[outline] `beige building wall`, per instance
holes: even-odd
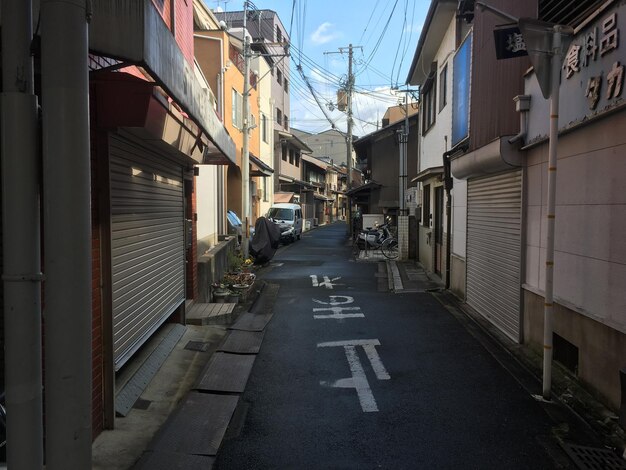
[[[259,72],[258,92],[259,98],[259,117],[258,121],[259,129],[259,147],[260,153],[259,158],[270,167],[274,167],[274,117],[274,110],[272,96],[272,82],[273,76],[270,72],[270,67],[264,58],[260,57],[254,60],[253,64],[253,68]],[[271,177],[258,177],[256,186],[259,191],[260,196],[257,200],[258,208],[258,215],[263,216],[266,214],[273,203],[274,181],[275,172]],[[262,121],[265,120],[266,126],[264,130]]]
[[[619,370],[626,367],[626,260],[626,193],[623,189],[623,179],[626,174],[626,134],[617,130],[626,128],[626,112],[622,111],[559,137],[556,207],[556,220],[554,282],[554,295],[557,306],[555,313],[554,332],[578,348],[578,375],[582,381],[592,385],[616,408],[620,400]],[[546,240],[547,144],[528,152],[525,261],[526,265],[525,282],[526,298],[524,314],[526,342],[542,344],[543,318],[543,297],[545,281]]]

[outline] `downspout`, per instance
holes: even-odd
[[[450,268],[451,246],[451,217],[452,215],[451,192],[453,185],[453,181],[451,173],[450,154],[455,153],[457,150],[449,150],[443,153],[444,180],[444,189],[446,192],[446,254],[445,277],[445,288],[446,290],[450,288]]]
[[[508,140],[509,144],[514,144],[519,141],[523,143],[525,138],[527,134],[527,128],[528,112],[530,108],[530,101],[531,97],[528,95],[518,95],[513,98],[514,103],[515,101],[516,110],[520,115],[520,132]]]
[[[88,20],[91,13],[88,0],[41,0],[42,53],[43,152],[44,170],[45,303],[46,468],[50,470],[91,468],[92,352],[91,174],[90,164],[88,45]]]
[[[447,151],[442,154],[444,171],[444,188],[446,192],[446,266],[445,271],[446,275],[445,284],[445,289],[450,289],[451,257],[451,242],[452,238],[451,233],[452,209],[452,202],[451,191],[453,188],[453,178],[451,172],[451,167],[450,156],[453,154],[466,151],[468,147],[466,144]],[[447,135],[446,137],[446,144],[447,142]]]
[[[2,25],[2,81],[1,108],[2,210],[4,313],[5,391],[5,400],[8,411],[6,427],[8,468],[42,469],[43,465],[43,443],[41,319],[41,306],[40,213],[38,103],[34,91],[33,62],[30,49],[32,38],[32,1],[16,0],[3,0],[2,7],[4,21]]]

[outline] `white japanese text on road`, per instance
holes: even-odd
[[[329,302],[325,302],[314,298],[313,301],[319,304],[328,306],[329,307],[313,308],[313,312],[333,312],[329,314],[314,314],[314,319],[339,319],[339,320],[347,318],[363,318],[364,315],[358,306],[345,306],[354,302],[354,298],[349,296],[329,296]],[[350,313],[342,313],[344,312],[352,312]]]
[[[317,275],[310,275],[313,287],[324,287],[328,289],[332,289],[336,286],[344,285],[333,282],[342,278],[340,277],[335,277],[331,279],[329,276],[323,276],[322,282],[320,282]]]

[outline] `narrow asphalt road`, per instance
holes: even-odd
[[[280,249],[262,278],[280,286],[274,317],[267,328],[261,350],[214,467],[220,469],[265,469],[274,468],[315,469],[359,469],[382,468],[405,469],[544,469],[558,468],[547,449],[553,449],[550,420],[526,391],[487,352],[446,309],[428,293],[396,295],[385,291],[381,282],[382,265],[351,261],[345,224],[333,224],[304,234],[302,240]]]

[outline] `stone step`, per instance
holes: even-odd
[[[234,319],[234,311],[236,304],[234,303],[197,303],[192,306],[190,310],[186,312],[186,323],[193,325],[229,325]]]

